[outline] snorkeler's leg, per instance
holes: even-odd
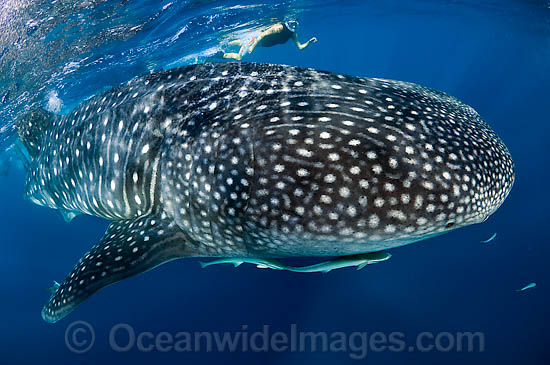
[[[238,53],[224,53],[223,56],[224,59],[228,59],[241,60],[242,58],[240,54]]]
[[[228,46],[242,46],[242,41],[238,39],[231,41],[228,43]]]
[[[263,36],[264,35],[260,34],[249,47],[248,49],[248,53],[250,54],[254,51],[255,47],[256,47],[263,37]]]

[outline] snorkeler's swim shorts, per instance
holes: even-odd
[[[244,39],[242,41],[242,45],[239,51],[239,55],[242,57],[248,53],[249,53],[250,46],[254,43],[258,36],[255,32],[254,34],[248,36]]]

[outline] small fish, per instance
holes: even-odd
[[[269,259],[249,258],[239,257],[237,258],[224,258],[211,261],[207,262],[200,262],[201,267],[204,268],[212,265],[219,264],[230,263],[237,267],[244,263],[248,263],[253,264],[260,268],[282,269],[285,265],[278,260],[274,259]]]
[[[534,282],[533,282],[529,284],[520,289],[515,290],[519,292],[523,291],[536,287],[537,284]]]
[[[496,238],[497,234],[496,231],[491,237],[485,240],[479,242],[483,244],[484,244],[488,243],[492,241]]]
[[[390,258],[391,254],[384,252],[375,252],[373,253],[368,253],[342,256],[331,260],[307,266],[300,267],[288,266],[278,260],[272,259],[238,258],[225,258],[212,261],[206,263],[202,262],[200,263],[203,268],[214,264],[231,263],[236,267],[243,263],[248,263],[255,264],[259,268],[269,268],[279,270],[284,270],[296,272],[305,272],[309,273],[314,272],[321,272],[326,273],[336,269],[356,266],[358,271],[366,265],[384,261]]]

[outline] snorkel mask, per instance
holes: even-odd
[[[298,26],[298,21],[294,20],[290,20],[284,23],[284,24],[291,32],[295,32]]]

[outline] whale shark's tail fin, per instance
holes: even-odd
[[[20,169],[27,170],[30,162],[30,158],[26,149],[21,141],[17,140],[16,142],[9,146],[4,150],[0,151],[0,177],[8,176],[10,171],[13,167]]]
[[[26,148],[31,158],[34,157],[38,154],[43,132],[49,128],[56,119],[56,115],[41,108],[37,108],[26,113],[17,120],[16,123],[17,132],[21,141]]]

